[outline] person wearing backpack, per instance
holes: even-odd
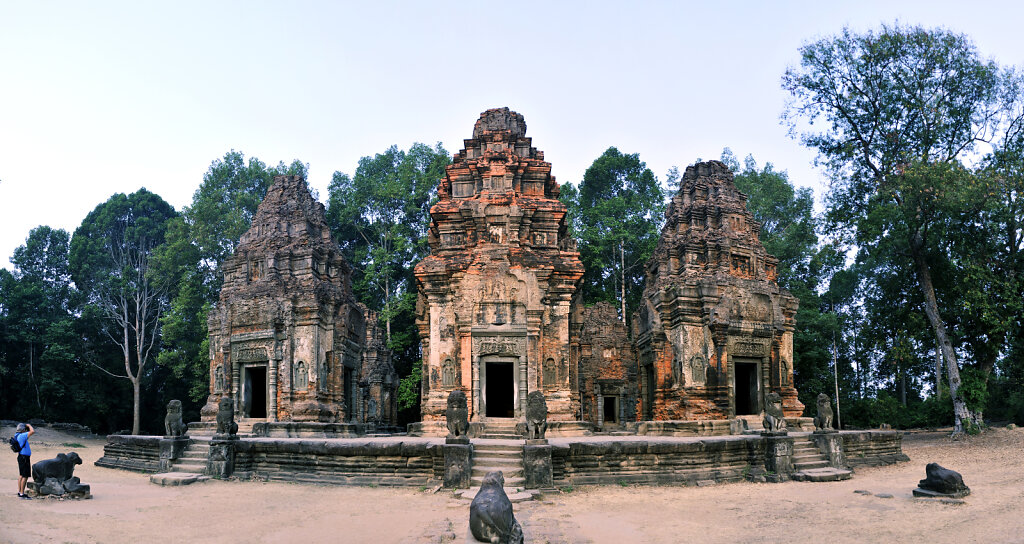
[[[31,449],[29,443],[29,438],[36,432],[31,424],[20,423],[17,427],[15,438],[21,448],[18,454],[19,477],[18,484],[18,496],[23,499],[30,499],[31,497],[24,493],[28,479],[31,475]]]

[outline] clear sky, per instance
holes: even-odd
[[[589,164],[610,146],[639,155],[662,180],[668,168],[719,157],[723,146],[788,171],[794,184],[813,187],[817,199],[827,184],[813,164],[814,154],[789,137],[778,119],[786,99],[779,82],[786,67],[797,64],[799,45],[839,32],[844,25],[862,31],[893,22],[939,26],[970,35],[982,54],[1004,65],[1024,66],[1024,9],[1017,2],[464,2],[80,2],[0,0],[0,267],[10,267],[8,260],[33,227],[43,224],[73,232],[88,212],[115,193],[148,188],[179,209],[189,204],[210,163],[233,148],[272,164],[297,159],[310,164],[310,183],[324,198],[333,171],[353,173],[360,157],[418,142],[443,144],[450,153],[458,152],[481,111],[506,105],[524,115],[535,146],[544,151],[559,182],[578,182]]]

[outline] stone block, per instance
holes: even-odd
[[[221,479],[227,478],[231,476],[234,470],[234,462],[237,439],[230,439],[220,440],[216,439],[211,441],[207,466],[207,471],[210,476]]]
[[[792,460],[794,439],[786,436],[764,436],[765,446],[765,462],[766,478],[770,481],[776,482],[788,480],[793,471],[793,465]]]
[[[470,487],[472,471],[472,454],[473,448],[471,444],[447,444],[443,445],[445,469],[444,474],[444,483],[445,487],[457,488],[466,488]]]
[[[178,459],[190,443],[190,439],[186,437],[160,438],[159,445],[160,450],[159,465],[159,472],[168,472],[174,460]]]
[[[524,446],[524,454],[523,461],[525,484],[526,488],[539,489],[553,487],[552,454],[552,449],[550,445],[534,445],[528,444]]]

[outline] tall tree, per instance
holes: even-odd
[[[131,383],[133,394],[133,435],[140,431],[141,390],[150,357],[158,344],[159,318],[166,304],[167,284],[150,276],[150,260],[153,249],[163,243],[168,220],[176,216],[175,210],[158,196],[144,189],[130,195],[116,194],[89,213],[72,238],[70,257],[72,276],[90,302],[104,317],[103,330],[107,337],[120,351],[124,371],[112,371],[106,363],[93,361],[94,365],[109,376],[126,379]]]
[[[800,122],[825,119],[825,129],[802,133],[803,144],[818,150],[834,184],[828,200],[829,221],[849,234],[862,247],[874,247],[885,239],[891,239],[894,250],[887,259],[909,263],[922,296],[924,313],[940,345],[954,406],[956,432],[963,432],[965,423],[979,423],[980,412],[969,410],[961,391],[960,364],[936,290],[933,270],[944,257],[937,249],[944,235],[944,218],[971,211],[956,208],[955,204],[968,202],[972,184],[959,166],[981,142],[987,141],[1004,129],[1018,97],[1007,90],[1013,78],[992,62],[983,61],[968,38],[948,31],[885,25],[880,31],[855,34],[846,28],[840,35],[802,46],[800,66],[787,70],[781,84],[793,96],[784,116],[795,133]]]
[[[353,284],[357,298],[379,313],[384,325],[388,347],[394,351],[396,371],[405,379],[414,369],[414,363],[419,357],[419,337],[414,325],[415,289],[414,265],[428,253],[427,234],[430,220],[429,211],[434,199],[434,191],[451,159],[439,142],[434,148],[415,142],[406,152],[393,145],[383,153],[361,158],[354,176],[350,177],[342,172],[335,172],[330,185],[327,212],[328,223],[355,270]],[[408,404],[408,394],[400,407],[407,413],[414,407]]]
[[[561,199],[569,209],[570,225],[580,245],[581,260],[584,264],[584,298],[588,304],[600,301],[617,302],[623,322],[638,306],[643,287],[644,267],[656,245],[664,218],[664,192],[656,177],[637,154],[624,154],[614,147],[610,147],[588,168],[578,188],[567,184],[562,187]]]

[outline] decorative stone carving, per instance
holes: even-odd
[[[457,371],[454,362],[449,358],[445,360],[442,366],[442,386],[448,388],[457,386]]]
[[[960,498],[970,494],[970,488],[966,486],[960,473],[943,467],[936,463],[929,463],[926,467],[926,478],[919,481],[919,487],[913,491],[913,496],[930,497],[939,497]]]
[[[470,530],[475,539],[481,542],[488,542],[494,544],[522,544],[524,540],[521,526],[514,517],[513,506],[503,488],[504,480],[502,471],[495,471],[487,474],[479,490],[470,505]]]
[[[182,419],[182,406],[180,400],[170,400],[167,406],[167,412],[165,418],[165,437],[170,438],[184,436],[187,431],[187,426]]]
[[[766,433],[773,434],[787,434],[787,426],[783,410],[781,397],[776,391],[772,391],[765,395],[765,400],[763,425]]]
[[[234,419],[234,412],[233,401],[228,397],[222,397],[219,402],[218,407],[218,412],[216,418],[216,434],[224,436],[233,436],[237,434],[238,426]]]
[[[708,161],[688,167],[681,180],[680,189],[669,204],[662,233],[647,266],[647,274],[641,304],[633,319],[637,352],[645,359],[640,406],[642,419],[667,420],[713,420],[759,413],[756,402],[742,402],[743,410],[734,414],[726,407],[739,405],[733,395],[753,390],[780,392],[784,414],[798,418],[804,410],[791,383],[792,339],[798,300],[778,285],[776,275],[777,259],[767,253],[759,240],[760,226],[746,207],[746,197],[733,183],[733,173],[720,161]],[[738,357],[746,365],[757,365],[761,372],[731,372]]]
[[[547,407],[544,395],[541,391],[531,391],[527,397],[526,419],[527,433],[527,438],[531,440],[544,440],[547,427]]]
[[[366,333],[375,326],[367,309],[356,301],[351,287],[350,268],[328,226],[323,205],[314,200],[302,176],[277,176],[254,214],[250,228],[240,238],[234,252],[222,265],[224,280],[217,305],[209,312],[208,329],[210,346],[211,392],[201,414],[204,423],[215,421],[221,396],[230,396],[239,410],[239,417],[274,421],[321,422],[327,423],[354,422],[364,414],[365,395],[372,395],[379,403],[385,391],[394,392],[390,354],[385,345],[367,344],[373,339]],[[380,411],[389,422],[396,417],[396,411],[379,404]],[[249,402],[259,397],[267,402]]]
[[[450,439],[467,440],[468,421],[469,415],[466,394],[461,390],[453,390],[448,395],[446,415],[446,421]]]
[[[581,403],[582,419],[604,428],[636,421],[637,394],[639,389],[636,357],[625,325],[619,317],[616,307],[606,302],[599,302],[582,310],[582,329],[580,341],[583,348],[580,358]]]
[[[70,493],[72,497],[81,498],[90,498],[90,486],[81,483],[79,478],[73,475],[75,465],[82,465],[82,460],[76,452],[71,452],[67,454],[60,453],[55,458],[37,462],[32,465],[33,490],[39,495],[64,495]]]
[[[544,156],[525,134],[526,124],[522,115],[503,108],[484,111],[474,126],[472,138],[465,140],[465,148],[455,155],[438,187],[438,201],[432,207],[427,238],[431,253],[414,268],[418,291],[416,324],[422,341],[423,369],[421,417],[424,422],[444,419],[449,376],[465,389],[473,422],[487,417],[507,417],[509,407],[520,423],[524,421],[526,391],[543,387],[552,420],[574,420],[579,415],[578,360],[569,347],[576,344],[583,268],[577,251],[568,243],[567,209],[559,200],[559,187]],[[502,380],[501,385],[492,383],[496,391],[518,391],[515,398],[485,403],[483,399],[489,380]],[[487,364],[507,365],[500,372],[487,372]],[[450,356],[456,372],[444,371]],[[550,357],[557,369],[543,367]]]
[[[830,432],[834,431],[833,424],[833,411],[831,407],[830,397],[824,393],[820,393],[817,398],[817,414],[814,420],[815,428],[815,432]]]

